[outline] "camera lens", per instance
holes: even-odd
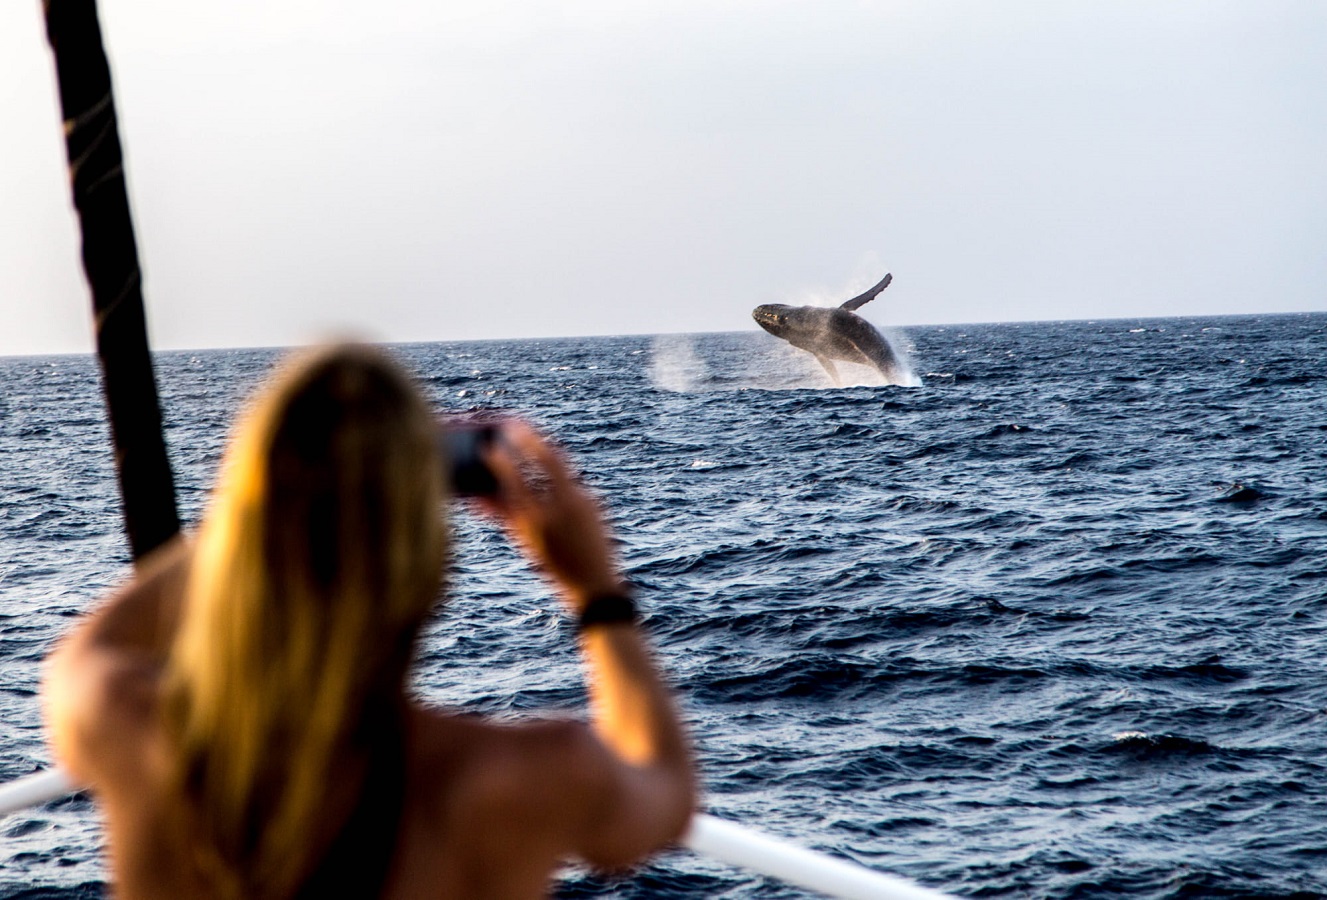
[[[493,496],[497,491],[498,485],[495,477],[483,459],[482,453],[496,437],[497,427],[490,423],[467,422],[463,420],[443,423],[441,427],[441,447],[449,481],[453,495],[459,497]]]

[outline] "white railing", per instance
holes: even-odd
[[[916,884],[900,877],[886,874],[778,839],[741,825],[705,814],[696,814],[682,842],[692,851],[730,865],[751,870],[841,900],[953,900],[948,895]]]
[[[73,791],[76,787],[66,774],[58,768],[52,768],[47,770],[13,780],[0,786],[0,817],[8,815],[21,809],[58,799]]]
[[[820,853],[707,814],[696,814],[682,843],[696,853],[736,867],[744,868],[842,900],[950,900],[949,896],[902,878],[882,873]],[[71,792],[76,787],[62,770],[53,768],[0,785],[0,817],[31,806],[57,799]]]

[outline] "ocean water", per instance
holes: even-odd
[[[440,408],[519,411],[563,441],[609,506],[654,639],[695,734],[709,812],[967,897],[1327,897],[1327,344],[1327,314],[1308,315],[926,327],[893,335],[915,372],[908,385],[830,386],[812,359],[761,333],[402,345],[395,348]],[[37,692],[42,657],[77,614],[125,575],[127,562],[96,374],[88,357],[0,359],[0,780],[46,765]],[[579,707],[584,698],[571,636],[552,598],[490,527],[459,508],[452,594],[425,636],[415,687],[432,702],[505,716]],[[273,350],[160,354],[158,374],[184,518],[196,522],[236,407],[277,355]],[[105,893],[95,809],[78,795],[0,821],[0,898],[97,898]],[[569,868],[557,897],[795,898],[807,893],[679,851],[663,856],[631,878],[603,879]]]

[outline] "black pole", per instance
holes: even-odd
[[[55,59],[63,118],[73,202],[81,222],[83,267],[92,293],[97,346],[123,504],[126,529],[134,559],[138,560],[179,532],[172,474],[165,447],[157,390],[147,338],[140,270],[127,195],[110,76],[94,0],[44,0],[47,34]]]

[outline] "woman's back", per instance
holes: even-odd
[[[515,727],[411,706],[404,717],[401,770],[369,770],[350,762],[328,783],[321,832],[308,834],[309,843],[325,849],[299,896],[380,897],[389,900],[424,898],[536,898],[545,896],[548,879],[560,861],[575,853],[574,823],[564,812],[577,804],[576,791],[592,792],[593,777],[587,777],[586,745],[593,740],[582,724],[548,721]],[[107,819],[118,896],[138,898],[218,898],[196,858],[185,823],[190,815],[172,784],[169,741],[153,708],[152,682],[135,673],[121,672],[105,684],[105,722],[85,735],[101,749],[98,799]],[[384,776],[400,793],[382,796]],[[351,831],[364,842],[342,840]]]

